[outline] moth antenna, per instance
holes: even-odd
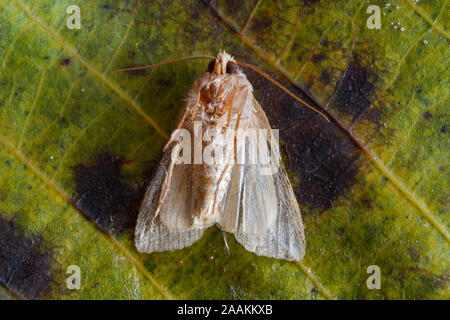
[[[277,86],[292,97],[300,102],[312,110],[316,112],[329,122],[331,121],[325,116],[322,112],[315,108],[310,105],[292,93],[286,88],[281,84],[272,78],[262,71],[255,67],[251,65],[238,61],[235,62],[240,65],[241,65],[250,69],[256,72]],[[113,73],[117,72],[126,71],[142,70],[180,62],[199,59],[215,59],[215,57],[204,55],[194,56],[181,58],[177,59],[164,61],[162,62],[150,65],[133,67],[125,68],[121,68],[113,71]]]
[[[281,84],[262,71],[261,71],[257,68],[251,65],[238,61],[235,62],[240,65],[241,65],[250,69],[256,72],[277,86],[285,92],[295,99],[299,101],[307,107],[316,112],[319,114],[330,123],[330,121],[327,116],[325,116],[322,112],[315,108],[310,105],[292,93],[286,88]]]
[[[156,67],[170,64],[180,62],[191,60],[200,59],[215,59],[215,57],[204,55],[199,55],[197,56],[193,56],[187,57],[171,60],[169,60],[154,64],[150,65],[133,67],[125,68],[118,69],[113,71],[113,73],[118,72],[125,71],[142,70]]]

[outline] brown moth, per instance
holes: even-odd
[[[263,110],[253,95],[253,88],[235,60],[224,51],[220,51],[215,59],[210,62],[208,70],[195,81],[189,93],[177,128],[164,149],[164,154],[147,190],[140,208],[135,233],[135,244],[138,251],[147,253],[179,249],[189,246],[199,239],[208,227],[215,225],[230,233],[248,250],[258,255],[289,260],[301,260],[305,252],[305,238],[301,214],[291,185],[281,161],[278,146],[273,145],[273,132]],[[267,164],[249,161],[255,153],[254,143],[242,138],[244,130],[263,130],[268,133],[256,142],[260,149],[270,150],[271,156],[270,169],[275,163],[276,169],[267,174],[263,169]],[[215,146],[210,154],[213,161],[201,161],[194,155],[199,152],[202,156],[211,145]],[[193,144],[186,143],[189,136],[201,141]],[[227,139],[215,138],[227,131]],[[218,153],[222,154],[221,161],[214,161]]]

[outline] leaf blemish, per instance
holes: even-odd
[[[63,67],[70,65],[72,62],[71,58],[65,58],[60,61],[60,65]]]
[[[420,252],[417,248],[411,247],[408,248],[408,253],[412,260],[417,263],[420,262]]]
[[[50,288],[50,283],[52,280],[54,272],[51,265],[52,257],[52,252],[43,248],[42,239],[40,235],[33,235],[29,237],[22,236],[13,220],[7,220],[0,215],[0,282],[6,287],[11,289],[22,297],[29,299],[35,299],[46,294]]]
[[[272,20],[266,16],[262,16],[262,17],[255,18],[253,22],[252,23],[251,28],[252,32],[259,34],[269,33],[271,28],[273,24],[273,20]]]
[[[432,118],[432,115],[429,111],[425,111],[422,115],[425,120],[428,120]]]
[[[324,119],[285,94],[281,90],[255,74],[246,70],[247,75],[255,90],[255,95],[269,117],[272,127],[279,130],[281,147],[288,159],[287,169],[293,171],[299,182],[293,186],[297,199],[304,213],[312,213],[316,210],[322,212],[332,207],[338,198],[345,195],[356,182],[356,178],[359,168],[356,161],[361,154],[360,150],[354,145],[352,141],[333,124],[327,124]],[[300,91],[294,88],[288,88],[295,94],[301,97]]]
[[[314,54],[311,58],[311,60],[315,63],[321,62],[321,61],[325,60],[326,57],[325,56],[323,53],[317,53],[319,54]]]
[[[90,164],[80,164],[75,167],[75,190],[77,194],[76,198],[72,200],[78,209],[79,209],[87,216],[96,222],[103,231],[113,234],[119,234],[128,229],[133,228],[136,220],[140,202],[144,192],[144,188],[137,185],[125,182],[125,176],[122,172],[122,168],[127,162],[120,157],[107,153],[100,154],[94,163]]]
[[[331,78],[330,73],[326,70],[322,72],[321,73],[319,77],[319,81],[320,81],[325,85],[329,85],[330,83]]]
[[[378,81],[378,76],[369,66],[369,62],[362,58],[363,54],[354,53],[353,57],[341,81],[336,90],[336,105],[338,110],[344,113],[352,115],[353,121],[361,115],[366,119],[376,123],[380,122],[382,114],[382,110],[378,108],[373,107],[375,88],[375,82]]]
[[[311,6],[321,1],[319,0],[303,0],[304,5],[307,6]]]

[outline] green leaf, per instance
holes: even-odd
[[[0,0],[0,283],[0,298],[122,299],[127,298],[152,299],[174,298],[358,299],[450,299],[449,192],[450,173],[448,163],[449,49],[449,7],[446,1],[370,1],[381,8],[381,30],[367,28],[366,1],[211,1],[52,1]],[[141,72],[113,73],[115,69],[199,54],[215,55],[220,48],[272,75],[304,99],[327,110],[331,124],[249,70],[245,70],[273,126],[280,129],[284,158],[303,214],[308,249],[303,262],[295,263],[255,256],[245,250],[228,234],[230,253],[226,253],[221,231],[212,227],[199,242],[184,250],[146,255],[137,253],[133,244],[133,228],[143,191],[192,82],[205,70],[208,60],[183,62]],[[81,10],[81,29],[68,29],[66,8],[77,3]],[[368,265],[380,266],[381,289],[369,290],[366,285]],[[81,268],[81,290],[69,290],[67,268],[73,264]]]

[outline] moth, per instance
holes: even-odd
[[[140,208],[135,231],[135,246],[139,252],[149,253],[160,251],[181,249],[189,246],[201,238],[205,230],[214,225],[234,235],[237,241],[250,251],[257,255],[289,260],[300,260],[304,256],[306,245],[301,213],[282,162],[278,147],[271,144],[274,136],[265,113],[253,95],[253,88],[234,58],[221,50],[209,64],[208,69],[193,84],[180,115],[176,131],[183,130],[187,135],[201,140],[196,146],[188,145],[181,156],[191,160],[184,163],[177,160],[186,137],[180,138],[173,134],[164,149],[162,158],[147,189]],[[262,169],[266,164],[248,161],[254,151],[254,144],[245,139],[237,143],[242,132],[238,130],[262,130],[269,133],[257,142],[262,149],[270,150],[272,166],[275,162],[276,168],[270,175]],[[234,134],[230,139],[214,140],[211,135],[211,144],[215,144],[215,152],[227,150],[231,150],[217,162],[203,162],[193,159],[192,153],[205,151],[208,145],[203,139],[212,130],[220,133],[230,129]]]

